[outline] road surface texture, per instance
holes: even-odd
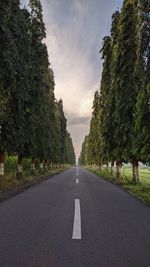
[[[0,204],[0,267],[150,267],[150,208],[116,186],[79,167],[74,167],[58,175],[54,176],[48,180],[13,197]]]

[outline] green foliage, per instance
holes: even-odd
[[[119,26],[120,30],[119,35],[116,56],[116,70],[113,77],[115,81],[114,83],[115,97],[115,109],[114,113],[115,127],[115,133],[114,137],[117,141],[115,145],[115,158],[127,160],[132,159],[132,138],[134,122],[135,111],[136,105],[136,100],[138,92],[138,89],[136,85],[135,72],[135,63],[137,60],[138,36],[136,27],[137,21],[137,9],[133,1],[125,0],[121,12]]]
[[[10,157],[6,157],[5,162],[5,171],[7,174],[10,173],[15,173],[17,168],[18,157],[16,156],[8,156]],[[30,171],[31,165],[31,160],[27,158],[24,158],[23,161],[23,170],[26,171]]]
[[[15,173],[17,166],[17,159],[18,161],[17,156],[8,156],[10,157],[6,157],[5,162],[5,172],[8,173]]]
[[[139,3],[140,25],[140,40],[138,52],[138,60],[137,64],[138,66],[137,71],[137,75],[139,78],[139,92],[137,100],[136,108],[135,131],[135,137],[133,141],[133,146],[134,152],[137,156],[140,155],[140,159],[146,162],[150,162],[150,106],[150,25],[150,2],[146,0],[140,0]]]
[[[69,133],[67,131],[66,136],[66,161],[67,163],[72,165],[75,164],[76,161],[74,149],[73,145],[72,140]]]
[[[90,132],[88,137],[87,154],[87,159],[88,163],[95,163],[100,164],[101,159],[100,155],[101,143],[100,126],[99,114],[101,102],[100,96],[98,91],[96,91],[94,96],[93,107],[92,117],[90,125]]]
[[[112,106],[112,99],[113,93],[111,87],[111,69],[112,49],[111,38],[107,35],[103,40],[103,46],[101,50],[102,54],[102,59],[104,60],[103,67],[102,77],[100,90],[101,102],[99,114],[100,126],[101,146],[101,160],[105,162],[106,161],[110,160],[110,156],[112,153],[112,144],[115,140],[112,141],[113,122],[112,115],[112,108],[114,108],[114,106]]]
[[[79,163],[83,165],[89,164],[89,159],[88,161],[89,153],[89,136],[86,136],[82,145],[82,148],[79,159]]]

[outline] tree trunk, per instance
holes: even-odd
[[[49,169],[48,168],[47,160],[45,160],[44,165],[45,170]]]
[[[34,174],[35,170],[35,159],[32,159],[31,162],[31,173]]]
[[[133,176],[132,179],[133,183],[136,183],[134,184],[139,183],[139,164],[138,160],[133,160],[132,163]]]
[[[122,177],[121,173],[122,163],[120,160],[117,160],[116,163],[116,175],[117,181],[121,181]]]
[[[22,162],[23,158],[22,155],[18,155],[17,171],[16,172],[16,179],[18,179],[19,180],[23,178],[23,173]]]
[[[43,170],[44,168],[43,164],[43,160],[40,160],[40,170]]]
[[[106,170],[108,173],[108,163],[106,163]]]
[[[0,189],[2,187],[4,176],[4,154],[2,151],[0,154]]]
[[[50,166],[50,162],[51,161],[47,160],[47,167],[49,170]]]
[[[101,170],[101,164],[98,164],[98,169]]]
[[[114,161],[111,161],[111,174],[113,174],[114,170]]]

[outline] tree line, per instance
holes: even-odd
[[[103,37],[103,44],[100,51],[102,55],[103,62],[103,66],[100,90],[95,92],[92,116],[89,135],[85,137],[80,156],[80,160],[81,164],[92,164],[99,165],[111,163],[113,173],[114,162],[116,162],[116,175],[118,180],[121,179],[121,169],[123,161],[132,163],[133,169],[133,183],[139,183],[139,161],[146,163],[150,162],[150,0],[124,0],[121,10],[115,12],[112,16],[112,22],[110,32],[110,36]]]
[[[43,21],[42,6],[40,0],[30,0],[28,9],[25,7],[21,8],[19,0],[1,0],[0,3],[0,176],[4,176],[4,161],[5,155],[18,155],[18,161],[17,178],[21,177],[22,173],[22,159],[25,157],[31,158],[32,162],[31,166],[34,171],[35,167],[35,160],[38,159],[41,161],[40,167],[43,168],[43,162],[46,166],[47,162],[61,164],[67,163],[72,164],[76,161],[71,137],[66,128],[67,122],[64,113],[62,100],[57,101],[54,94],[55,82],[54,74],[49,61],[47,47],[43,40],[46,38],[46,32],[45,25]]]

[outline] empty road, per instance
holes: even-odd
[[[25,191],[7,200],[0,204],[0,267],[150,267],[150,208],[116,186],[79,167],[74,167],[45,181],[40,184]]]

